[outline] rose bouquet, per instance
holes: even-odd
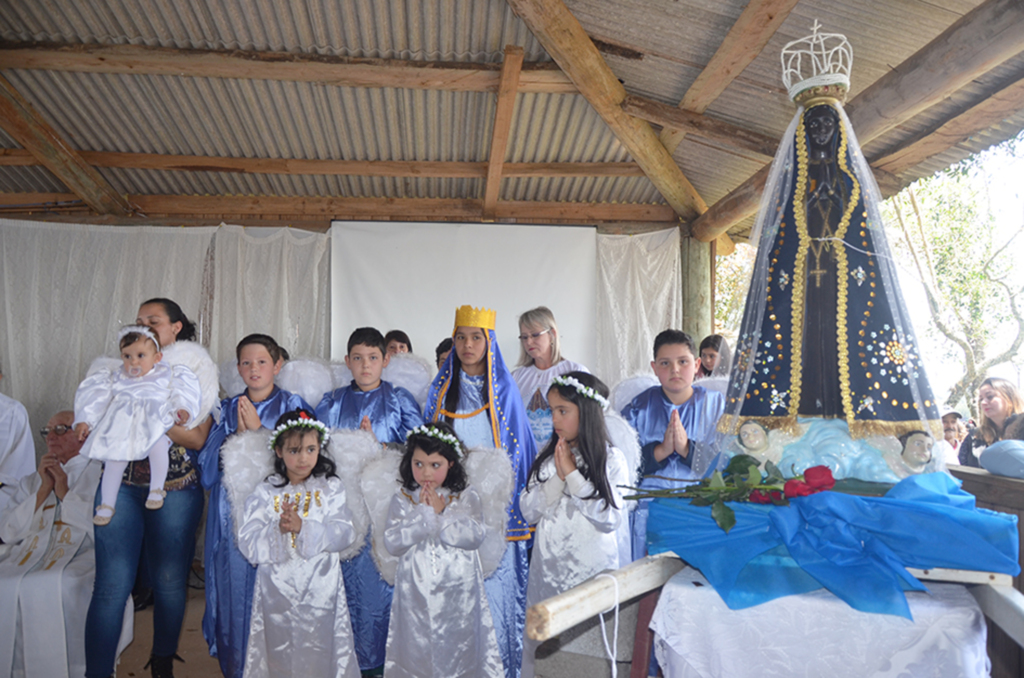
[[[749,455],[737,455],[732,458],[724,470],[715,472],[708,478],[683,488],[673,489],[645,490],[631,487],[637,492],[625,498],[631,500],[661,498],[689,498],[693,506],[710,506],[713,519],[727,533],[736,523],[734,511],[726,503],[735,501],[786,506],[791,498],[806,496],[833,488],[836,483],[828,466],[817,466],[806,469],[802,475],[787,479],[771,461],[765,462],[765,475],[761,472],[758,461]]]

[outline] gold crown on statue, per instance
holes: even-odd
[[[479,327],[488,330],[494,330],[496,327],[496,313],[494,310],[483,308],[478,309],[468,305],[464,305],[456,309],[454,328],[461,326],[470,327]]]
[[[844,100],[850,85],[850,73],[853,59],[852,48],[844,35],[820,32],[821,25],[815,20],[811,35],[788,43],[782,50],[781,57],[783,72],[782,79],[791,99],[802,105],[810,97],[825,96]]]

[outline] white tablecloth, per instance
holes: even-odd
[[[656,633],[655,652],[666,678],[726,678],[783,676],[787,678],[900,677],[989,677],[990,665],[986,651],[987,626],[977,603],[962,584],[926,583],[931,593],[907,593],[914,622],[897,616],[859,612],[825,590],[781,598],[744,610],[730,610],[698,570],[686,568],[666,583],[649,627]]]

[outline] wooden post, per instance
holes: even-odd
[[[681,240],[682,289],[683,311],[682,330],[689,333],[697,343],[705,336],[712,333],[713,323],[713,313],[711,267],[713,263],[711,243],[702,242],[692,237],[684,236]]]

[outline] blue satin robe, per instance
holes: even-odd
[[[519,509],[519,494],[526,485],[530,469],[536,456],[536,446],[519,390],[503,360],[493,330],[488,330],[487,370],[483,378],[468,378],[462,371],[457,412],[473,412],[484,404],[483,389],[490,389],[490,408],[470,419],[455,419],[454,428],[467,446],[502,447],[509,456],[516,482],[506,533],[509,544],[499,567],[484,581],[506,678],[518,678],[520,673],[529,565],[528,550],[532,542],[533,527],[529,526]],[[453,370],[454,349],[431,384],[424,415],[427,421],[435,421],[443,417],[438,411],[444,407],[444,397],[450,384]]]
[[[354,381],[351,385],[326,394],[316,409],[317,418],[332,428],[345,429],[358,429],[364,416],[368,416],[377,440],[383,443],[404,443],[409,431],[424,422],[418,405],[410,392],[385,381],[376,389],[366,392],[359,390]],[[384,665],[393,590],[380,576],[367,544],[354,558],[341,563],[356,652],[360,669],[365,671]]]
[[[678,488],[687,485],[689,480],[699,480],[717,467],[719,461],[717,423],[724,410],[725,400],[721,393],[707,390],[699,385],[694,385],[692,397],[677,407],[666,397],[660,386],[651,387],[632,400],[622,411],[622,416],[637,430],[642,451],[642,480],[639,487],[646,489]],[[655,447],[662,442],[673,410],[678,411],[680,419],[689,439],[689,454],[686,459],[674,452],[659,463],[652,455]],[[640,501],[636,510],[631,514],[633,553],[634,561],[646,555],[646,530],[649,501]],[[697,468],[693,467],[694,461],[698,461]]]
[[[218,658],[224,678],[241,678],[245,662],[256,570],[238,550],[232,528],[231,508],[227,493],[221,483],[220,449],[226,438],[238,430],[238,403],[239,395],[221,401],[221,420],[213,426],[199,455],[202,485],[210,491],[207,519],[204,554],[206,607],[202,627],[211,655]],[[253,403],[264,427],[272,430],[278,418],[286,412],[300,408],[312,410],[303,398],[275,387],[270,396],[261,402]]]

